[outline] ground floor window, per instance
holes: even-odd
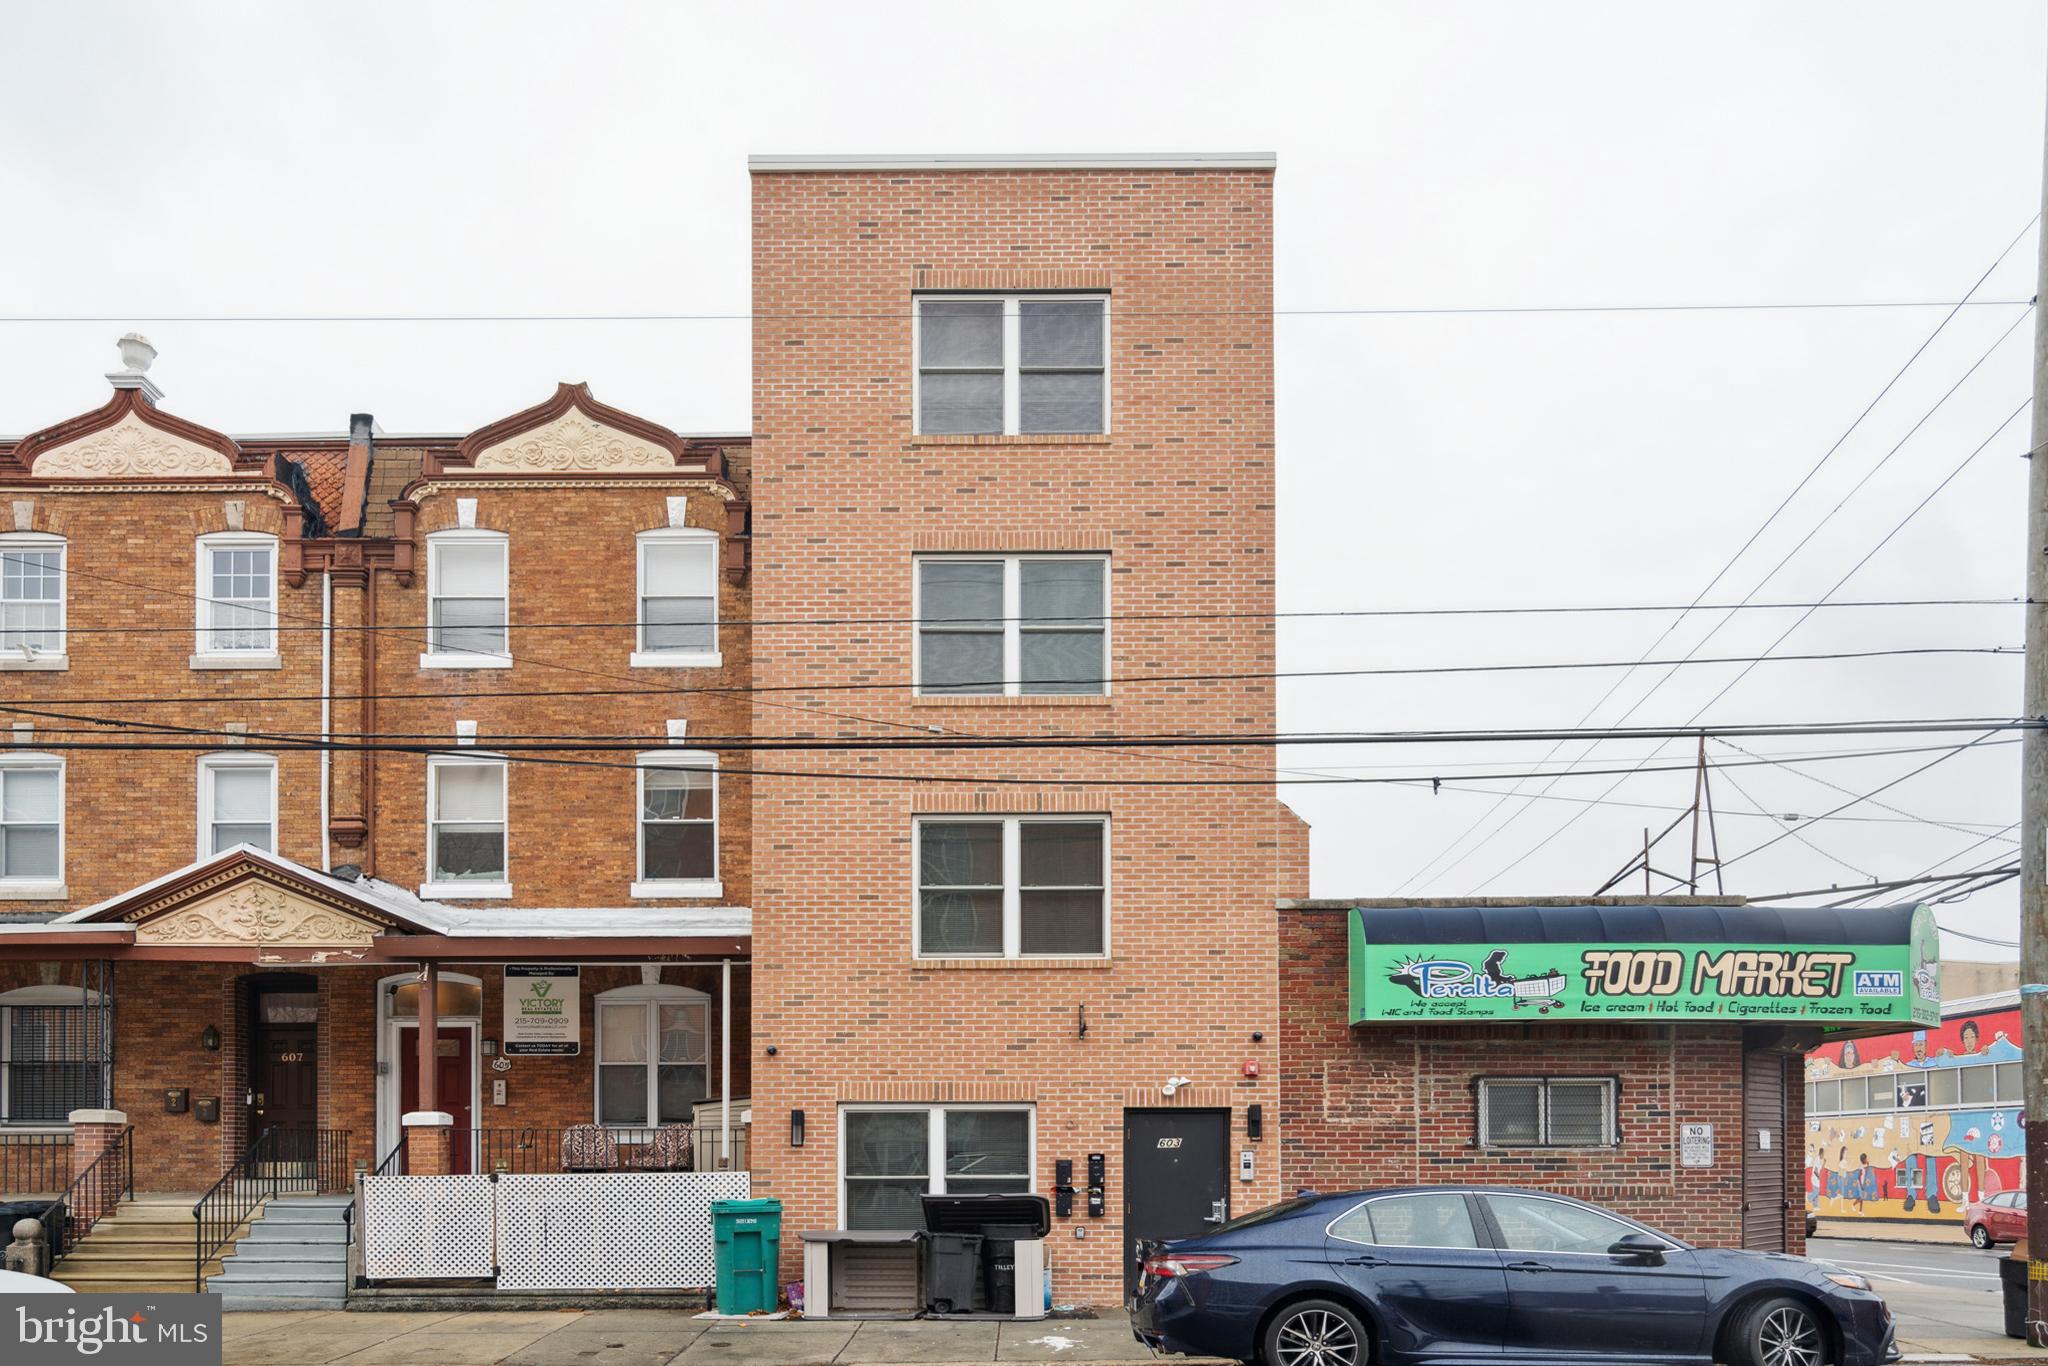
[[[634,986],[601,993],[595,999],[597,1026],[596,1120],[603,1125],[637,1127],[690,1122],[696,1104],[709,1096],[709,997],[678,985]]]
[[[1590,1147],[1610,1146],[1617,1142],[1616,1109],[1616,1082],[1611,1078],[1515,1078],[1481,1078],[1477,1083],[1478,1107],[1478,1142],[1480,1146],[1535,1146]]]
[[[845,1228],[854,1229],[915,1229],[924,1227],[920,1197],[925,1194],[977,1194],[1029,1192],[1032,1188],[1033,1112],[1029,1106],[962,1106],[958,1107],[864,1106],[842,1109],[842,1202]]]
[[[97,993],[86,994],[73,987],[31,987],[0,994],[0,1125],[64,1124],[74,1109],[99,1107],[105,1103],[106,1054],[101,1036],[104,1020]]]

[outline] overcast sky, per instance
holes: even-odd
[[[603,399],[689,432],[745,431],[750,420],[747,323],[182,323],[171,314],[746,312],[749,152],[1271,150],[1279,153],[1277,295],[1282,310],[1959,299],[2035,214],[2042,157],[2044,17],[2039,3],[1641,4],[898,4],[77,5],[8,3],[0,123],[0,314],[116,317],[121,321],[0,326],[0,430],[18,434],[101,403],[116,336],[133,324],[153,337],[168,409],[231,432],[336,431],[362,409],[389,431],[463,432],[545,397],[557,379],[588,380]],[[1690,602],[1942,321],[1940,308],[1816,312],[1283,317],[1278,324],[1282,610]],[[1284,795],[1315,824],[1317,895],[1590,893],[1692,794],[1687,772],[1559,779],[1539,800],[1495,802],[1513,783],[1458,775],[1529,771],[1550,745],[1289,749],[1290,770],[1441,774],[1446,787],[1292,787]],[[1288,681],[1284,730],[1573,726],[1618,681],[1594,721],[1748,723],[2011,714],[2019,696],[2018,659],[1945,656],[1761,664],[1711,706],[1742,665],[1661,669]],[[1828,591],[2026,398],[2026,321],[1893,456],[1888,453],[2024,310],[1995,305],[1959,315],[1714,590],[1710,602],[1806,600]],[[1288,621],[1282,669],[1348,669],[1759,654],[1798,613],[1724,614]],[[1986,744],[1727,870],[1729,890],[1756,895],[2000,862],[2011,842],[1978,842],[2017,817],[2017,747]],[[2021,593],[2024,414],[1845,584],[1839,598],[2013,597]],[[1814,816],[1940,756],[1932,753],[1726,770],[1717,781],[1722,853],[1731,861],[1787,828],[1765,812]],[[1777,653],[2018,644],[2018,608],[1823,610],[1789,634]],[[1948,926],[2013,939],[2017,904],[2011,883],[1941,910]],[[1938,736],[1740,741],[1758,755],[1944,743]],[[1979,294],[2008,301],[2034,293],[2031,232]],[[1584,766],[1625,769],[1656,747],[1608,742]],[[2012,956],[1950,938],[1949,956]]]

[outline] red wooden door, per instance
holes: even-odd
[[[474,1139],[468,1131],[474,1126],[472,1033],[466,1028],[443,1028],[438,1031],[436,1055],[436,1107],[452,1116],[457,1137],[451,1148],[451,1171],[456,1174],[470,1173]],[[419,1084],[417,1028],[400,1028],[400,1115],[418,1110]]]

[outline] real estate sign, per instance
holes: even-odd
[[[1884,944],[1586,943],[1369,943],[1361,916],[1350,916],[1350,1022],[1410,1020],[1444,1022],[1550,1018],[1571,1019],[1741,1020],[1846,1024],[1879,1021],[1937,1024],[1940,1004],[1935,930],[1930,910],[1922,906],[1913,912],[1910,942]]]
[[[580,1053],[580,1019],[579,968],[575,965],[509,964],[504,967],[504,1020],[502,1050],[505,1055],[573,1056]]]

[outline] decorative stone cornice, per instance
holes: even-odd
[[[375,936],[388,925],[328,906],[274,884],[248,878],[213,896],[188,901],[174,910],[137,923],[136,944],[205,947],[277,947],[369,948]]]
[[[700,453],[686,451],[686,440],[669,428],[596,401],[587,384],[561,383],[547,401],[490,424],[462,439],[452,454],[429,457],[428,474],[500,473],[525,474],[608,474],[665,471],[691,466],[715,477],[724,476],[722,453],[713,447]]]
[[[266,473],[266,459],[242,452],[230,437],[157,409],[142,388],[117,388],[104,406],[24,437],[0,462],[0,474],[17,473],[39,477],[109,478],[208,477]]]

